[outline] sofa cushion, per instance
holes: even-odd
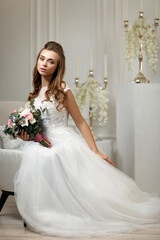
[[[12,139],[8,136],[10,135],[5,135],[3,132],[3,128],[4,130],[3,126],[0,126],[0,136],[2,141],[3,147],[3,148],[7,149],[11,149],[18,148],[21,142],[23,142],[20,138],[14,139]]]
[[[22,151],[15,149],[0,149],[0,189],[1,189],[14,192],[14,185],[13,180],[16,173],[20,166],[21,162],[22,155]]]
[[[5,148],[3,146],[3,142],[1,136],[0,138],[0,149]]]

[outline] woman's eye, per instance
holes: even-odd
[[[52,64],[54,64],[54,62],[52,61],[49,62]]]
[[[40,60],[44,61],[43,60],[45,59],[41,57]]]

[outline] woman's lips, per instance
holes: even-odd
[[[40,68],[41,71],[44,72],[47,70],[44,68]]]

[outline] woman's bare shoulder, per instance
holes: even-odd
[[[66,91],[70,90],[70,88],[66,82],[64,80],[61,84],[61,86],[64,92],[68,92]]]

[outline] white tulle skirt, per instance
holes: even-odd
[[[79,237],[84,236],[100,236],[132,231],[136,229],[144,229],[156,224],[160,227],[160,198],[154,194],[151,195],[141,191],[132,179],[125,174],[102,159],[91,151],[84,139],[77,134],[72,128],[66,127],[61,127],[51,130],[46,136],[52,141],[53,147],[49,150],[38,143],[32,142],[26,142],[21,145],[23,152],[23,158],[21,166],[15,177],[14,181],[16,202],[20,213],[29,228],[35,231],[50,235],[71,237],[75,236]]]

